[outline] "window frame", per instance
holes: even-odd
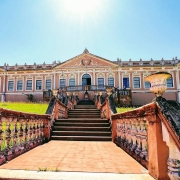
[[[33,80],[31,79],[27,79],[26,82],[26,91],[32,91],[33,89]],[[28,82],[30,82],[31,80],[31,86],[28,86]],[[28,87],[31,87],[31,89],[28,89]]]
[[[48,90],[50,89],[51,91],[52,87],[52,79],[47,79],[45,81],[45,89]],[[50,80],[50,86],[47,86],[47,85],[49,82],[47,84],[47,80],[48,82]],[[49,87],[51,88],[46,88]]]
[[[14,91],[14,80],[8,80],[8,91]],[[12,84],[12,89],[10,89],[10,81]]]
[[[42,80],[40,79],[36,79],[36,87],[35,85],[36,89],[34,90],[38,91],[42,90]],[[38,83],[40,83],[40,86],[38,86]],[[40,87],[40,88],[39,89],[39,87]]]
[[[133,77],[133,87],[134,89],[140,89],[141,88],[141,80],[139,76],[135,76]],[[136,78],[138,78],[138,80],[135,80]],[[138,87],[135,86],[138,85]],[[137,82],[138,82],[138,83]],[[136,83],[137,83],[137,84]]]
[[[147,81],[144,81],[144,88],[147,89],[151,88],[151,83]],[[148,82],[149,86],[147,87],[146,85]]]
[[[66,79],[64,78],[60,78],[59,81],[59,86],[60,88],[64,88],[66,85]],[[63,79],[64,83],[64,86],[61,86],[61,82]]]
[[[19,91],[23,91],[23,80],[17,80],[16,86],[16,90]],[[19,83],[17,82],[22,82],[21,86],[22,84],[22,88],[20,89],[18,89],[18,87]]]
[[[166,84],[167,88],[174,88],[174,81],[172,76],[170,79],[169,77],[166,81]],[[171,83],[168,83],[168,80],[171,80]],[[172,86],[168,86],[168,84],[172,84]]]
[[[73,86],[72,87],[76,85],[76,83],[75,78],[69,78],[69,86]],[[73,85],[70,84],[73,82]]]
[[[114,87],[114,77],[108,77],[107,81],[107,85],[110,86]],[[113,79],[113,84],[112,85],[110,84],[111,80],[109,79]]]

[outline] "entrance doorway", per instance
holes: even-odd
[[[82,86],[91,85],[91,76],[88,74],[84,74],[82,77]]]

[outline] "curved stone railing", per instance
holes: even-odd
[[[49,115],[42,115],[19,112],[0,108],[0,164],[2,164],[35,147],[50,139],[50,129],[51,119]]]
[[[180,179],[180,137],[172,126],[172,121],[168,120],[168,117],[163,114],[162,110],[159,105],[158,102],[154,102],[131,111],[126,112],[118,114],[111,115],[112,127],[112,141],[118,145],[139,162],[148,169],[149,174],[153,176],[154,178],[159,180],[168,179]],[[172,109],[169,106],[168,110]],[[178,128],[178,126],[175,127]]]
[[[57,99],[56,100],[54,106],[53,112],[52,113],[53,117],[51,118],[56,119],[68,118],[68,110],[70,109],[74,109],[74,104],[69,98],[68,101],[67,106],[61,102]]]
[[[50,102],[47,110],[45,115],[36,114],[20,112],[6,109],[0,108],[0,165],[14,158],[23,153],[28,151],[33,148],[50,140],[51,130],[51,129],[53,125],[54,119],[63,118],[67,118],[68,116],[68,109],[72,109],[74,108],[74,104],[69,98],[67,106],[62,103],[56,98],[52,98]]]
[[[117,113],[114,101],[112,97],[112,96],[107,97],[106,99],[102,100],[103,96],[97,96],[96,101],[95,99],[95,104],[97,108],[98,109],[99,109],[101,114],[101,118],[110,119],[111,115]]]
[[[163,141],[165,141],[167,146],[169,150],[167,163],[168,165],[168,174],[171,180],[172,179],[180,179],[180,103],[177,102],[172,100],[167,100],[161,97],[157,97],[159,98],[156,98],[156,102],[159,108],[158,109],[158,115],[161,120],[162,130],[163,137]]]

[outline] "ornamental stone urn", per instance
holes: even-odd
[[[172,77],[173,76],[169,73],[165,72],[159,72],[152,74],[146,77],[145,80],[146,81],[150,82],[151,84],[150,91],[155,94],[156,97],[161,97],[167,88],[166,81],[168,79]]]
[[[113,87],[109,86],[110,87],[106,87],[106,91],[109,97],[112,93],[112,91]]]
[[[53,92],[53,96],[57,96],[58,89],[53,89],[52,92]]]

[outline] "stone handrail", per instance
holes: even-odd
[[[70,109],[74,109],[74,103],[77,104],[75,99],[74,102],[70,99],[68,97],[68,101],[67,108]]]
[[[53,119],[68,118],[68,110],[70,109],[74,109],[74,105],[76,104],[76,100],[73,101],[75,102],[72,101],[68,98],[67,106],[60,101],[59,101],[57,97],[54,104],[54,108],[52,113],[53,117]]]
[[[95,103],[97,108],[98,109],[99,109],[101,114],[101,118],[112,119],[110,117],[112,116],[110,115],[117,113],[115,106],[114,101],[112,97],[112,96],[107,97],[104,101],[101,100],[102,96],[97,96]]]
[[[54,119],[64,118],[68,118],[68,109],[66,105],[65,105],[57,99],[56,100],[54,108]]]
[[[156,98],[156,100],[158,108],[158,115],[161,120],[162,129],[163,141],[165,141],[167,146],[168,146],[169,151],[168,154],[168,158],[167,162],[168,166],[168,174],[171,180],[172,179],[180,179],[180,105],[178,102],[171,100],[167,100],[161,97]]]
[[[0,109],[0,160],[0,164],[2,164],[35,147],[50,139],[50,129],[51,119],[50,115],[43,115],[27,113],[14,111],[1,108]]]
[[[148,145],[147,140],[147,118],[148,114],[154,114],[155,112],[154,106],[150,108],[152,109],[147,109],[145,105],[143,108],[138,108],[138,109],[127,112],[122,113],[113,115],[111,116],[112,126],[112,141],[114,142],[143,165],[144,167],[148,168],[148,154],[147,149]],[[149,110],[150,112],[146,111]]]
[[[168,122],[166,118],[162,113],[158,105],[154,102],[141,107],[134,110],[118,114],[113,115],[111,116],[112,126],[112,141],[114,142],[144,166],[148,169],[150,175],[159,180],[164,179],[178,179],[180,174],[179,170],[180,164],[180,151],[178,150],[180,145],[178,137]]]

